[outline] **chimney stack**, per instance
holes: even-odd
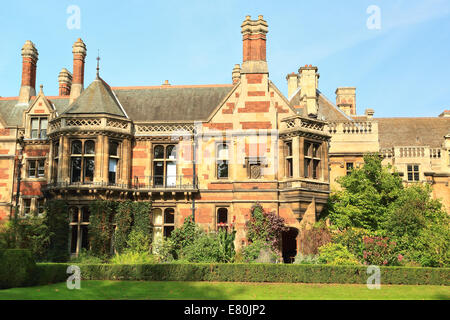
[[[293,72],[286,76],[286,78],[288,85],[288,99],[291,99],[292,96],[298,88],[299,86],[299,75]]]
[[[38,52],[33,43],[29,40],[27,40],[24,45],[21,51],[22,59],[22,79],[21,86],[19,94],[19,103],[28,103],[30,98],[36,95],[35,85],[36,81],[36,66],[38,58]]]
[[[268,32],[268,23],[263,19],[263,15],[259,15],[257,20],[251,20],[251,16],[247,16],[241,26],[241,32],[243,36],[243,60],[241,73],[268,73],[268,68],[266,60],[266,35]]]
[[[301,88],[301,98],[306,108],[307,115],[312,118],[317,118],[318,110],[318,96],[317,98],[318,80],[321,74],[317,73],[318,69],[317,67],[310,65],[309,66],[305,65],[299,69],[299,84]]]
[[[355,115],[356,115],[356,88],[354,87],[341,87],[336,89],[336,105],[345,113],[350,116]]]
[[[235,84],[239,81],[240,81],[241,73],[241,69],[239,64],[235,64],[235,65],[232,71],[232,83]]]
[[[72,82],[72,74],[65,68],[63,68],[59,74],[58,78],[59,84],[59,96],[69,96],[70,94]]]
[[[80,95],[84,88],[84,72],[85,60],[87,49],[86,51],[86,46],[80,37],[73,45],[73,79],[70,94],[70,104]]]

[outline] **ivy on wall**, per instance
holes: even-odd
[[[113,201],[103,200],[96,200],[90,204],[90,223],[88,229],[90,244],[92,253],[100,257],[105,257],[109,255],[111,250],[111,239],[113,232],[113,214],[117,206],[117,203]]]
[[[69,256],[68,248],[70,228],[69,225],[69,216],[67,203],[62,200],[50,200],[46,202],[46,208],[45,223],[47,226],[50,234],[50,238],[48,252],[48,261],[63,262],[68,260]]]

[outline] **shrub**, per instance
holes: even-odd
[[[399,260],[398,256],[395,251],[396,243],[392,241],[387,237],[376,236],[372,237],[367,237],[367,236],[363,238],[363,243],[364,247],[363,254],[364,264],[369,265],[399,265]]]
[[[294,264],[318,264],[319,257],[318,256],[313,254],[303,255],[302,253],[298,253],[296,257],[295,258]]]
[[[257,260],[260,256],[262,251],[265,251],[269,253],[272,261],[277,261],[279,256],[277,252],[273,250],[272,246],[268,243],[265,242],[261,240],[257,240],[257,241],[251,243],[241,249],[241,252],[245,262],[253,262]]]
[[[90,244],[93,254],[104,259],[110,255],[111,241],[113,231],[112,227],[113,213],[115,211],[117,203],[113,201],[97,200],[90,204],[90,223],[88,229]]]
[[[25,286],[33,284],[36,274],[36,265],[31,251],[23,249],[8,249],[6,250],[0,250],[0,289]]]
[[[358,265],[360,264],[353,254],[350,253],[346,247],[340,244],[329,243],[319,248],[319,260],[318,258],[319,263],[329,264],[334,265]]]
[[[219,242],[217,234],[213,233],[208,234],[204,233],[202,235],[189,245],[181,249],[180,252],[181,253],[180,258],[190,262],[196,262],[194,263],[205,262],[223,262],[223,255],[221,251],[219,246]]]
[[[348,266],[289,264],[225,264],[203,263],[188,264],[184,263],[175,264],[148,264],[120,265],[102,264],[81,266],[81,275],[83,280],[135,280],[158,281],[215,281],[256,282],[310,283],[343,283],[366,284],[368,276],[366,266]],[[396,267],[380,267],[382,284],[425,285],[450,285],[449,268],[418,268]]]
[[[173,259],[178,259],[180,254],[180,250],[187,247],[197,240],[204,233],[201,229],[193,220],[191,216],[185,218],[183,225],[179,228],[177,228],[172,232],[170,237],[171,241],[166,245],[167,254],[172,255]],[[168,256],[167,259],[171,259]],[[164,240],[167,241],[167,239]]]
[[[148,264],[155,263],[156,261],[156,257],[147,252],[136,252],[128,250],[127,250],[123,252],[124,253],[114,255],[110,260],[109,262],[112,264]]]
[[[280,217],[273,213],[264,211],[261,205],[257,204],[252,207],[251,212],[251,216],[250,220],[246,222],[247,233],[247,237],[249,242],[263,242],[268,243],[273,251],[278,253],[280,245],[280,240],[282,232],[286,230],[284,218]]]
[[[365,229],[359,228],[350,227],[343,230],[336,230],[332,235],[332,242],[335,243],[341,244],[347,248],[359,261],[364,262],[364,255],[363,251],[365,250],[364,241],[363,242],[364,237],[375,236],[379,235],[378,233],[369,231]]]
[[[70,261],[71,263],[88,264],[94,264],[106,262],[92,253],[92,252],[82,248],[78,255],[78,257],[71,258]]]
[[[69,255],[67,245],[69,241],[70,228],[69,227],[69,215],[67,205],[64,200],[50,200],[46,202],[46,221],[50,235],[50,240],[48,254],[48,261],[63,262],[69,260]]]

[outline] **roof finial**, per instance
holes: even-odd
[[[96,70],[97,70],[96,74],[96,78],[99,79],[99,63],[100,59],[99,52],[99,48],[98,50],[98,57],[96,58],[97,60],[97,66]]]

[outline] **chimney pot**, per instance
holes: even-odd
[[[73,45],[73,51],[72,49],[73,57],[73,77],[72,84],[70,92],[70,104],[80,95],[84,88],[84,76],[85,58],[87,54],[87,50],[85,45],[81,38],[78,38],[76,42]]]
[[[268,25],[261,15],[259,15],[257,20],[251,20],[248,15],[241,26],[241,32],[243,36],[243,54],[242,73],[268,73],[266,58],[266,35],[268,32]]]

